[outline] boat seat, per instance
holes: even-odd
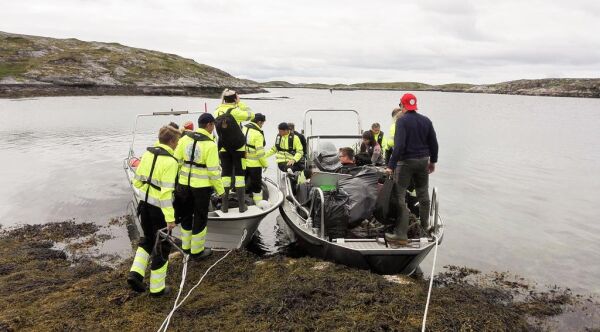
[[[314,164],[320,171],[327,172],[336,172],[342,166],[339,160],[337,153],[332,153],[328,152],[326,153],[319,153],[313,160]]]

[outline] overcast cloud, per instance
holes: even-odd
[[[600,0],[518,1],[467,0],[445,1],[423,0],[401,1],[353,1],[349,0],[321,1],[230,0],[226,1],[146,0],[35,0],[19,1],[3,0],[0,13],[0,30],[15,33],[120,43],[126,45],[177,54],[224,70],[235,76],[261,81],[284,80],[296,83],[303,82],[346,83],[385,81],[416,81],[435,84],[456,82],[477,83],[490,83],[523,78],[575,77],[600,77]]]

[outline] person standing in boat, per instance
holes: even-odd
[[[295,124],[290,122],[289,121],[288,126],[290,130],[290,133],[292,133],[299,138],[304,152],[303,158],[306,159],[307,149],[307,144],[306,139],[304,135],[296,131],[295,130]]]
[[[265,158],[265,148],[266,142],[262,128],[266,120],[266,116],[260,113],[256,113],[253,121],[245,125],[243,129],[246,139],[246,173],[249,180],[248,188],[252,193],[252,198],[255,205],[263,199],[262,188],[262,170],[268,166],[267,160]]]
[[[392,118],[392,122],[388,131],[388,135],[384,137],[385,145],[385,164],[388,164],[390,159],[393,152],[394,144],[394,138],[397,120],[402,116],[401,108],[395,108],[391,114]]]
[[[228,212],[229,194],[233,181],[235,186],[239,205],[239,212],[245,212],[247,209],[245,202],[245,170],[246,166],[245,155],[246,151],[245,142],[245,138],[241,130],[242,122],[253,120],[255,115],[245,103],[241,102],[237,93],[233,90],[225,89],[222,95],[222,104],[217,107],[214,113],[215,118],[217,118],[217,131],[219,135],[218,144],[222,170],[222,179],[225,190],[225,192],[222,202],[222,212]],[[233,128],[234,124],[228,122],[236,122],[239,128]],[[230,118],[235,121],[229,121]]]
[[[412,94],[408,93],[401,96],[400,105],[402,116],[396,123],[394,139],[394,150],[386,170],[388,174],[394,172],[400,193],[405,193],[412,179],[414,181],[417,198],[419,202],[419,214],[422,227],[427,230],[429,226],[429,216],[430,200],[428,191],[429,175],[434,172],[436,163],[438,159],[438,143],[434,128],[430,119],[417,113],[417,98]],[[400,209],[393,233],[386,233],[385,236],[388,241],[400,244],[406,244],[408,240],[407,234],[409,222],[409,212],[404,195],[399,195],[399,201]]]
[[[147,148],[136,171],[132,184],[144,194],[138,205],[138,212],[144,234],[139,243],[128,277],[127,281],[131,288],[138,292],[143,292],[147,289],[143,281],[149,262],[151,267],[150,282],[150,295],[159,296],[167,293],[165,282],[167,271],[170,246],[168,242],[162,243],[160,247],[154,248],[158,229],[166,228],[170,231],[176,226],[173,205],[173,193],[179,165],[177,159],[173,156],[180,137],[180,131],[169,125],[161,128],[158,137],[159,141],[152,147]]]
[[[276,163],[281,171],[286,172],[289,168],[293,172],[298,172],[303,170],[304,166],[302,162],[300,162],[304,154],[303,148],[299,137],[295,135],[290,130],[288,123],[283,122],[278,125],[278,130],[279,132],[276,138],[274,146],[271,149],[264,157],[268,158],[274,154],[276,154]],[[290,179],[294,192],[296,186],[297,180],[296,176]]]
[[[211,249],[204,246],[207,233],[207,226],[210,197],[214,189],[219,196],[223,195],[224,189],[221,178],[217,144],[212,134],[215,126],[215,118],[209,113],[203,113],[198,120],[198,129],[194,131],[186,131],[178,144],[174,154],[181,164],[178,182],[176,189],[177,213],[178,218],[181,222],[181,231],[182,249],[186,252],[191,254],[191,258],[202,259],[211,255]]]
[[[360,149],[361,153],[367,154],[370,159],[371,165],[383,165],[384,161],[383,154],[383,150],[380,144],[376,140],[372,132],[370,131],[365,131],[362,136],[362,141]]]

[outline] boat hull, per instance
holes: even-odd
[[[249,244],[253,237],[261,221],[270,213],[278,208],[283,201],[283,195],[275,183],[265,178],[263,181],[268,192],[268,196],[269,208],[263,210],[254,205],[248,207],[248,211],[240,214],[238,208],[230,208],[228,213],[217,212],[213,211],[208,213],[207,235],[205,245],[210,248],[229,249],[243,248]],[[140,191],[132,186],[133,194],[134,212],[138,203],[143,195]],[[127,158],[124,162],[124,167],[130,184],[133,177],[134,171],[129,165]],[[137,222],[138,233],[142,234],[140,223]],[[177,228],[174,236],[180,236]]]
[[[361,240],[345,239],[345,243],[340,244],[322,239],[315,235],[308,229],[302,225],[301,218],[294,213],[292,205],[286,201],[279,208],[284,221],[293,232],[298,246],[312,256],[337,263],[361,269],[367,269],[380,274],[401,274],[410,275],[415,271],[434,246],[433,242],[423,245],[416,243],[412,247],[397,249],[388,248],[381,244]],[[347,247],[352,244],[352,248]]]

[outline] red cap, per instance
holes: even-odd
[[[188,121],[183,124],[185,125],[183,125],[186,130],[194,130],[194,126],[192,121]]]
[[[417,110],[417,100],[415,96],[413,94],[407,93],[402,96],[400,100],[401,105],[408,111],[413,111]]]

